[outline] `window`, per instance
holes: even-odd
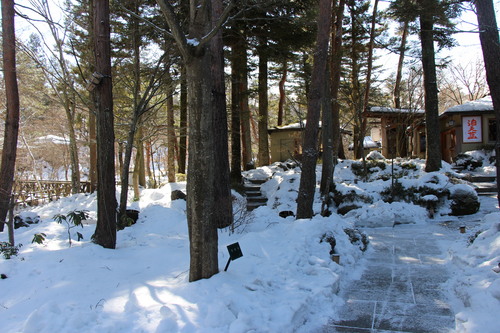
[[[488,141],[491,142],[495,142],[497,137],[496,119],[489,119],[488,122]]]

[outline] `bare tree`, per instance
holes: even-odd
[[[227,150],[227,141],[220,140],[217,136],[227,134],[227,128],[220,128],[221,132],[216,132],[214,125],[218,112],[216,104],[213,99],[214,85],[214,75],[213,66],[221,64],[213,59],[215,48],[212,43],[219,30],[226,20],[233,6],[232,2],[227,6],[222,14],[217,18],[212,18],[212,7],[217,0],[207,1],[191,0],[189,4],[189,32],[187,37],[183,32],[171,3],[165,0],[156,0],[159,6],[176,42],[186,67],[188,89],[189,143],[189,158],[187,178],[187,214],[190,243],[190,267],[189,280],[194,281],[204,278],[209,278],[218,272],[218,239],[217,228],[221,223],[221,218],[228,222],[232,221],[231,196],[216,198],[215,182],[219,179],[216,173],[223,172],[229,172],[228,164],[220,169],[225,164],[215,160],[221,157],[216,153],[220,150]],[[218,186],[229,186],[227,178],[226,183]],[[222,52],[221,48],[216,52]]]
[[[97,124],[97,165],[98,186],[97,197],[98,201],[96,230],[92,238],[96,243],[106,248],[110,248],[114,249],[116,245],[116,238],[117,208],[115,182],[114,147],[114,124],[111,67],[110,27],[109,13],[109,0],[94,0],[94,36],[95,72],[98,82],[95,88],[96,118]]]
[[[4,228],[4,222],[7,216],[13,186],[19,127],[19,97],[16,70],[16,53],[15,30],[14,19],[15,15],[14,4],[14,0],[4,0],[2,3],[2,16],[3,66],[7,107],[4,138],[0,171],[0,233]]]
[[[297,219],[313,217],[313,207],[316,179],[316,165],[318,154],[318,135],[319,129],[318,125],[320,116],[321,106],[321,101],[324,94],[323,81],[328,78],[327,71],[328,49],[331,25],[332,10],[332,0],[320,0],[319,5],[318,24],[318,29],[311,82],[308,100],[308,109],[303,148],[302,170],[299,191],[297,201]]]

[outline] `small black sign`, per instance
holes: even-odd
[[[234,243],[227,246],[227,247],[230,257],[231,260],[234,260],[239,258],[243,256],[239,243]]]

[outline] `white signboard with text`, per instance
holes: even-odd
[[[466,143],[478,143],[482,142],[482,129],[481,116],[462,116],[463,142]]]

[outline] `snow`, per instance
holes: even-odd
[[[476,100],[467,102],[463,104],[454,106],[449,108],[444,111],[444,113],[458,112],[477,111],[493,111],[493,106],[491,96],[486,96],[486,97]]]
[[[46,135],[48,136],[39,137],[36,139],[36,143],[40,144],[51,143],[56,144],[60,144],[69,145],[69,140],[63,137],[58,136],[54,135]]]
[[[317,215],[310,220],[297,220],[293,217],[282,218],[277,214],[282,211],[296,211],[296,201],[300,180],[300,168],[284,170],[277,164],[249,171],[244,176],[270,180],[262,185],[262,191],[268,198],[268,205],[246,213],[244,198],[235,193],[236,228],[219,230],[219,273],[212,278],[188,283],[189,247],[185,201],[170,201],[170,193],[174,190],[185,190],[185,182],[168,184],[158,189],[143,189],[139,201],[130,202],[130,208],[140,210],[139,220],[136,224],[118,232],[116,250],[102,248],[89,241],[94,231],[97,205],[95,195],[78,194],[43,206],[24,210],[24,216],[39,216],[42,223],[16,230],[16,242],[23,244],[18,255],[8,260],[0,258],[0,272],[8,277],[0,281],[0,321],[3,332],[291,332],[312,332],[324,326],[345,301],[338,294],[341,281],[350,281],[360,274],[363,254],[358,244],[351,244],[344,229],[363,225],[365,233],[371,233],[369,227],[392,226],[397,223],[435,224],[445,219],[458,219],[446,215],[446,207],[437,212],[435,220],[429,218],[426,209],[409,203],[381,201],[380,192],[390,184],[391,168],[377,169],[370,175],[369,182],[364,182],[351,172],[352,161],[340,161],[335,170],[338,191],[347,193],[352,190],[373,198],[373,203],[367,203],[343,216],[334,213],[328,217]],[[500,275],[491,270],[500,260],[499,212],[495,200],[490,198],[481,205],[481,214],[464,217],[463,221],[482,219],[475,225],[483,231],[470,246],[463,238],[449,245],[449,267],[458,273],[445,286],[459,295],[452,305],[457,314],[457,330],[461,332],[493,332],[496,327],[494,314],[500,311]],[[416,168],[407,170],[400,182],[406,185],[444,187],[470,191],[469,185],[460,184],[452,185],[443,173],[452,169],[446,163],[440,172],[424,173],[422,160],[411,160]],[[73,210],[88,210],[90,217],[83,226],[71,229],[72,247],[69,246],[67,228],[52,219],[55,214],[66,214]],[[240,244],[244,256],[231,263],[227,271],[222,271],[229,258],[226,246],[236,242]],[[331,244],[321,240],[330,235],[336,237],[335,253],[341,256],[341,264],[336,264],[330,256]],[[30,243],[35,233],[45,233],[44,244]],[[314,212],[322,210],[319,194],[314,201]],[[424,201],[438,201],[433,195],[426,195]],[[7,232],[0,234],[0,241],[7,241]],[[80,232],[84,238],[78,242],[75,232]],[[318,181],[322,170],[318,165],[317,176]]]

